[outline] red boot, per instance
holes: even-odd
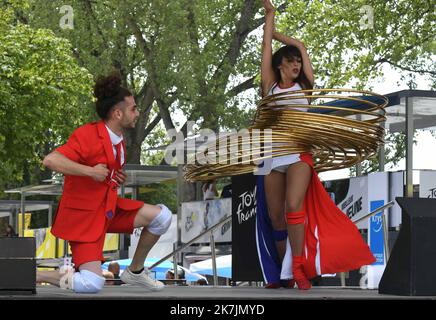
[[[265,288],[268,289],[278,289],[282,286],[280,286],[280,283],[279,283],[271,282],[273,283],[269,283],[265,285]]]
[[[273,282],[271,283],[266,284],[265,287],[267,289],[278,289],[282,287],[285,288],[290,289],[294,288],[295,284],[295,280],[291,279],[287,280],[280,280],[280,283]]]
[[[299,290],[308,290],[312,287],[310,282],[305,275],[303,267],[305,259],[304,256],[293,256],[292,266],[293,276]]]
[[[283,288],[292,289],[293,289],[295,285],[295,281],[294,279],[290,279],[288,280],[281,280],[281,285]]]

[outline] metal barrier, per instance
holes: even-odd
[[[373,211],[358,219],[353,220],[351,221],[355,224],[373,216],[380,212],[382,212],[387,209],[393,206],[396,202],[392,201]],[[386,260],[386,262],[389,258],[388,235],[388,227],[386,219],[383,213],[382,218],[382,223],[384,242],[384,248]]]
[[[177,248],[172,252],[162,258],[158,261],[153,264],[149,267],[150,270],[165,261],[169,258],[173,256],[173,257],[180,252],[205,235],[210,232],[211,250],[212,257],[213,277],[213,283],[215,287],[217,283],[217,271],[216,262],[215,243],[213,233],[213,231],[219,227],[223,224],[231,220],[232,216],[228,216],[210,228],[206,230],[183,245],[179,248]],[[174,265],[174,275],[175,279],[178,279],[177,272],[176,273],[177,267],[176,259],[173,259]]]

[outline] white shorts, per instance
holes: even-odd
[[[293,155],[288,155],[276,157],[272,159],[272,164],[271,169],[282,173],[285,173],[289,165],[296,163],[301,161],[300,156],[300,154],[291,154]]]

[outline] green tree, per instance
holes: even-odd
[[[39,176],[41,157],[53,146],[65,140],[74,128],[90,115],[85,106],[90,103],[90,91],[92,83],[92,76],[83,68],[79,67],[71,53],[72,49],[67,39],[56,37],[50,29],[33,28],[20,22],[18,18],[23,10],[29,9],[27,1],[12,1],[6,6],[0,5],[0,163],[0,186],[12,186],[21,184],[24,180],[28,183],[36,182],[31,178]]]
[[[52,1],[48,4],[38,1],[34,2],[27,19],[29,24],[40,27],[48,27],[58,35],[68,38],[74,44],[74,53],[79,62],[95,75],[105,73],[114,68],[119,69],[124,78],[125,84],[134,91],[141,113],[141,118],[135,131],[130,132],[128,137],[129,153],[129,162],[139,163],[141,144],[161,118],[166,130],[174,129],[175,122],[171,115],[176,108],[183,111],[187,118],[197,122],[205,127],[217,128],[217,126],[239,126],[244,122],[248,123],[245,110],[237,108],[238,100],[234,98],[240,93],[254,86],[254,78],[257,72],[258,55],[253,36],[246,42],[249,33],[260,26],[263,18],[255,20],[254,16],[259,10],[260,2],[252,0],[248,1],[231,1],[227,0],[207,1],[198,1],[176,0],[171,2],[159,0],[145,2],[129,0],[121,3],[114,1],[95,2],[87,1],[70,1],[74,13],[74,30],[59,28],[61,1]],[[159,114],[150,112],[154,103],[158,106]],[[225,103],[233,99],[232,104]]]
[[[435,21],[434,1],[426,0],[411,1],[397,0],[382,1],[378,0],[352,0],[331,1],[318,0],[312,1],[298,0],[292,2],[285,13],[281,16],[278,28],[288,34],[293,35],[304,40],[313,60],[316,77],[316,86],[321,87],[335,87],[342,86],[348,83],[355,83],[355,88],[370,89],[367,85],[368,80],[382,75],[381,65],[388,64],[399,71],[403,71],[407,74],[420,74],[428,76],[434,83],[436,79],[436,67],[434,63],[436,42],[433,36],[436,32]]]
[[[257,89],[248,99],[242,94],[256,87],[260,59],[259,50],[263,20],[261,1],[249,0],[232,1],[228,0],[199,1],[175,0],[170,2],[161,0],[142,1],[130,0],[121,3],[111,0],[95,2],[83,0],[70,2],[74,12],[74,30],[64,30],[59,27],[61,1],[42,2],[34,0],[28,23],[51,28],[57,34],[72,40],[75,57],[94,74],[104,73],[113,68],[120,69],[128,86],[134,90],[141,108],[141,119],[135,131],[130,134],[131,162],[139,162],[141,144],[161,118],[167,130],[176,127],[172,115],[175,109],[182,110],[188,119],[211,129],[246,126],[252,118],[246,106],[254,107],[257,97]],[[356,88],[368,89],[366,85],[368,80],[381,75],[381,64],[389,64],[404,71],[426,74],[434,79],[435,72],[432,56],[434,52],[434,13],[431,1],[353,1],[349,0],[333,1],[314,1],[298,0],[291,3],[284,1],[275,1],[275,5],[283,12],[278,19],[277,28],[281,31],[305,40],[315,66],[316,82],[317,87],[338,87],[354,81]],[[366,6],[373,10],[373,25],[367,26],[369,13]],[[150,112],[154,102],[160,110],[157,114]]]
[[[63,15],[60,10],[65,1],[43,1],[29,0],[32,6],[14,15],[21,21],[35,28],[49,28],[59,37],[67,38],[72,44],[71,50],[79,65],[89,70],[94,76],[106,73],[114,68],[120,70],[126,86],[133,90],[141,115],[136,128],[128,133],[128,162],[140,163],[142,145],[161,121],[166,131],[176,128],[175,110],[182,111],[186,119],[196,122],[198,128],[224,129],[245,127],[250,123],[258,96],[257,83],[260,60],[260,48],[263,20],[263,11],[260,0],[178,0],[122,1],[108,0],[102,1],[76,0],[68,1],[74,11],[74,29],[62,29],[59,23]],[[434,80],[434,11],[431,1],[400,1],[362,0],[320,1],[274,1],[278,9],[277,27],[280,31],[304,40],[314,64],[317,87],[339,87],[350,83],[355,88],[368,89],[367,81],[381,75],[381,65],[387,64],[411,74],[424,74]],[[373,10],[374,24],[365,28],[367,11],[367,5]],[[162,139],[150,139],[160,144]],[[180,123],[181,130],[186,130],[186,126]]]
[[[434,36],[436,32],[435,21],[434,1],[361,0],[355,1],[347,0],[335,1],[329,0],[325,1],[318,0],[312,1],[298,0],[292,2],[285,13],[280,16],[278,26],[281,31],[301,39],[305,42],[311,56],[315,71],[315,85],[320,88],[334,88],[352,85],[356,89],[369,90],[373,89],[368,85],[369,80],[382,76],[382,65],[388,65],[400,73],[411,89],[416,89],[416,75],[422,75],[431,80],[432,89],[436,89],[436,67],[435,63],[436,43]],[[405,156],[405,133],[394,133],[386,132],[385,163],[394,166]],[[362,173],[366,174],[378,170],[378,158],[375,157],[362,163]],[[355,175],[355,167],[350,172]]]
[[[95,75],[105,73],[114,68],[120,70],[126,85],[133,90],[141,115],[136,128],[127,134],[128,163],[139,163],[142,143],[161,119],[166,130],[174,129],[176,124],[172,116],[175,109],[182,110],[188,120],[197,122],[199,126],[212,128],[241,126],[244,121],[247,125],[251,117],[249,112],[238,107],[237,95],[255,86],[254,81],[257,72],[258,56],[255,36],[249,34],[262,24],[263,18],[254,18],[260,7],[260,2],[255,0],[233,1],[228,0],[202,1],[175,0],[170,2],[161,0],[143,1],[104,1],[94,2],[86,1],[69,1],[74,11],[74,29],[63,29],[59,27],[60,11],[63,1],[40,2],[33,0],[31,10],[27,11],[26,20],[32,26],[49,28],[58,35],[69,39],[73,45],[73,52],[79,63]],[[158,107],[158,113],[151,112],[154,105]]]

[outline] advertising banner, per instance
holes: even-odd
[[[264,281],[258,256],[256,241],[256,177],[252,174],[247,174],[232,177],[232,256],[232,279],[238,281]]]
[[[355,177],[347,179],[343,179],[324,182],[324,186],[340,210],[344,212],[350,219],[359,218],[368,212],[368,179],[367,175],[362,177]],[[363,221],[356,226],[360,229],[367,229],[367,223]]]
[[[52,235],[51,231],[51,227],[48,228],[30,229],[25,230],[24,237],[35,237],[36,247],[36,258],[41,259],[56,258],[64,256],[64,240],[60,239],[56,239],[56,237]],[[119,249],[119,234],[110,234],[106,234],[103,251],[105,252],[110,251],[115,251]],[[69,246],[68,248],[68,254],[72,254]],[[56,240],[58,240],[57,249],[57,255],[56,252]]]
[[[377,260],[372,265],[384,265],[385,262],[384,257],[384,242],[383,235],[382,216],[382,212],[380,212],[375,215],[369,218],[369,243],[371,251]],[[371,201],[370,206],[371,212],[384,205],[385,204],[383,200],[377,200],[375,201]]]
[[[404,193],[404,171],[400,171],[398,172],[390,172],[389,175],[389,201],[395,201],[395,197],[403,197]],[[397,228],[401,225],[401,221],[402,211],[400,207],[396,201],[394,206],[389,209],[390,214],[389,215],[389,227]]]
[[[424,198],[436,198],[436,171],[426,170],[421,170],[420,173],[420,180],[419,197]]]
[[[370,289],[375,289],[377,288],[385,268],[386,262],[384,250],[384,234],[382,222],[382,215],[384,215],[387,221],[388,211],[387,210],[378,213],[367,220],[368,230],[368,243],[372,252],[376,259],[376,260],[372,265],[367,267],[367,287]],[[387,203],[389,200],[388,184],[389,178],[389,172],[377,172],[368,175],[368,188],[369,212],[373,211]]]
[[[182,203],[181,210],[181,239],[184,244],[189,241],[214,225],[221,221],[226,217],[230,216],[232,212],[232,207],[231,198],[220,199],[189,202]],[[217,242],[232,242],[231,231],[231,220],[214,231],[214,240]],[[207,234],[195,242],[197,243],[210,243],[210,234]]]

